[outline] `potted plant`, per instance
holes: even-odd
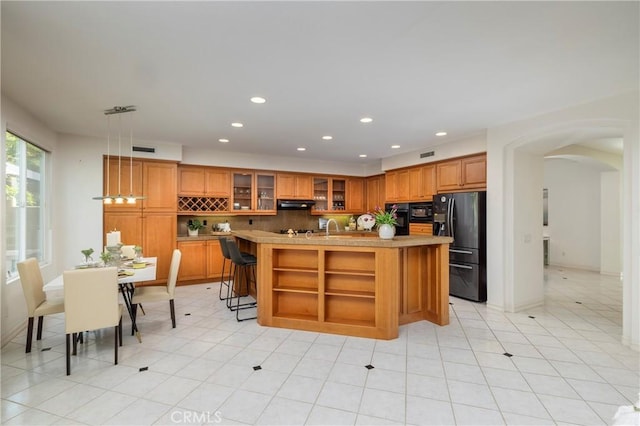
[[[204,226],[200,221],[199,219],[193,219],[189,221],[187,225],[188,229],[188,235],[191,236],[198,236],[198,233],[199,229],[204,228]]]
[[[376,207],[374,214],[376,224],[378,227],[379,237],[383,239],[392,239],[395,234],[395,225],[397,225],[397,206],[393,205],[391,210],[387,212],[380,207]]]

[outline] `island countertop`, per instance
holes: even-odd
[[[376,232],[372,232],[365,236],[361,233],[350,234],[347,232],[335,233],[331,234],[327,237],[324,233],[301,234],[290,236],[289,235],[257,230],[237,230],[230,233],[237,237],[254,243],[267,244],[278,244],[303,245],[361,247],[384,248],[397,248],[447,244],[452,243],[452,238],[448,237],[428,236],[397,236],[389,240],[379,238]]]
[[[453,239],[446,237],[420,236],[397,236],[390,240],[382,239],[374,232],[360,234],[344,232],[327,236],[322,233],[299,234],[291,236],[256,230],[236,230],[231,233],[238,241],[241,250],[254,254],[257,258],[255,279],[247,283],[248,292],[256,297],[258,324],[268,326],[382,339],[398,338],[398,325],[426,319],[441,326],[449,324],[449,245]]]

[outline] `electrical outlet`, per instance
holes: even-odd
[[[203,220],[203,225],[206,226],[207,226],[207,220],[205,220],[207,219]]]
[[[249,219],[249,225],[252,225],[253,224],[253,220],[251,219]]]

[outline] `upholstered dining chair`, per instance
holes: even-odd
[[[121,248],[121,254],[127,259],[134,259],[135,257],[135,245],[123,245]]]
[[[31,353],[33,332],[34,318],[38,316],[37,335],[37,340],[41,340],[42,336],[43,320],[43,316],[64,312],[64,305],[63,301],[55,302],[50,302],[46,300],[46,296],[43,290],[43,280],[37,259],[33,258],[29,258],[17,264],[20,279],[27,306],[28,316],[28,321],[26,347],[25,353]]]
[[[73,338],[73,354],[76,354],[78,333],[110,327],[114,327],[115,334],[114,357],[114,364],[118,365],[118,345],[122,346],[122,317],[123,305],[118,302],[118,276],[116,267],[105,267],[65,271],[63,274],[64,286],[65,313],[66,351],[66,374],[70,376],[70,339]]]
[[[134,320],[137,314],[137,305],[150,302],[169,301],[172,324],[172,328],[176,327],[174,296],[176,283],[181,260],[181,253],[179,249],[174,249],[172,256],[167,284],[162,286],[140,286],[135,288],[132,300],[132,309]]]

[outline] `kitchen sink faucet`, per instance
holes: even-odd
[[[340,229],[336,220],[332,218],[328,220],[326,226],[326,236],[329,236],[330,223],[333,222],[335,225],[337,233],[338,232],[340,232]]]

